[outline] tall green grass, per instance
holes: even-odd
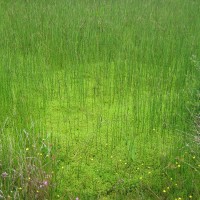
[[[199,26],[200,5],[199,1],[177,0],[165,0],[134,1],[128,0],[104,1],[86,0],[80,1],[26,0],[8,1],[0,0],[0,105],[1,109],[0,124],[0,195],[6,199],[82,199],[196,199],[200,196],[199,185],[199,133],[196,129],[194,123],[198,126],[199,98],[198,94],[199,84],[198,78],[199,74],[200,46]]]

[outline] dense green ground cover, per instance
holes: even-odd
[[[0,198],[11,199],[73,199],[77,198],[88,200],[100,199],[104,200],[121,199],[199,199],[200,193],[200,165],[199,148],[200,142],[198,126],[199,104],[200,38],[200,2],[196,0],[134,0],[97,1],[93,0],[15,0],[0,0],[0,175]]]

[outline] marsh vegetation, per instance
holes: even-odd
[[[0,199],[36,199],[40,200],[49,199],[111,200],[168,199],[198,199],[200,195],[199,118],[200,37],[200,2],[184,0],[135,0],[96,1],[92,0],[32,0],[0,0],[0,175]]]

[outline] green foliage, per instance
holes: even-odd
[[[14,2],[10,0],[0,0],[0,109],[0,198],[11,199],[73,199],[77,198],[89,200],[98,199],[102,200],[111,199],[198,199],[200,192],[198,187],[200,178],[199,135],[199,103],[200,29],[200,5],[199,1],[177,0],[152,0],[148,1],[144,0],[114,0],[103,1],[89,0],[62,0],[58,1],[48,0],[18,0]]]

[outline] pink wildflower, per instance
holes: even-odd
[[[4,178],[5,179],[8,175],[8,173],[7,172],[3,172],[1,175],[3,179]]]
[[[48,181],[44,181],[43,184],[44,186],[48,186]]]

